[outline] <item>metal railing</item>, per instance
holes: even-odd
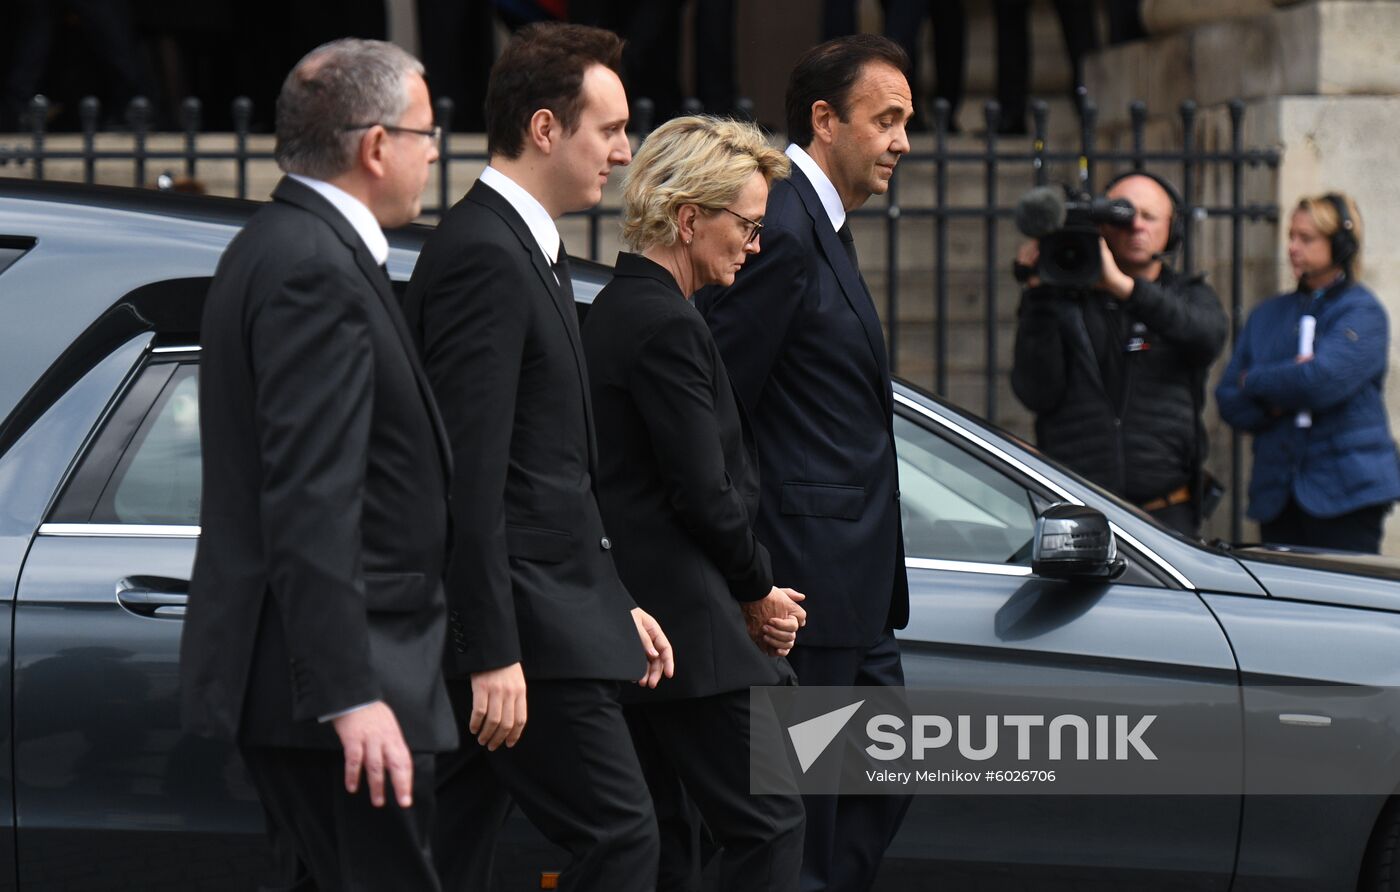
[[[1076,146],[1052,147],[1048,138],[1049,110],[1045,102],[1032,103],[1032,128],[1028,137],[999,138],[1000,110],[994,101],[984,105],[985,132],[975,140],[961,139],[951,145],[948,103],[939,99],[934,105],[931,151],[913,151],[902,160],[884,201],[853,211],[854,218],[884,221],[885,239],[884,317],[888,328],[891,368],[899,368],[901,344],[900,228],[904,220],[932,219],[933,390],[947,396],[949,385],[949,319],[950,227],[955,223],[980,226],[983,244],[982,272],[985,330],[985,403],[980,409],[988,418],[997,419],[999,284],[1012,254],[999,243],[998,223],[1013,217],[1016,195],[999,194],[1000,175],[1007,170],[1029,169],[1033,185],[1047,185],[1052,167],[1067,168],[1085,191],[1096,192],[1099,170],[1165,166],[1187,204],[1180,267],[1187,272],[1196,272],[1198,225],[1210,219],[1229,222],[1229,303],[1233,335],[1244,322],[1244,227],[1248,223],[1277,221],[1280,209],[1272,202],[1246,203],[1244,175],[1249,168],[1277,168],[1281,154],[1275,149],[1244,146],[1244,101],[1229,102],[1229,147],[1206,150],[1199,145],[1197,104],[1187,100],[1178,109],[1180,143],[1172,149],[1147,148],[1148,108],[1139,101],[1129,106],[1128,149],[1102,149],[1097,145],[1098,113],[1092,101],[1085,101],[1080,111]],[[84,182],[96,182],[98,162],[125,161],[132,165],[132,185],[147,186],[152,166],[178,167],[187,178],[198,178],[201,163],[232,161],[235,170],[234,193],[247,198],[250,164],[272,161],[272,152],[249,148],[253,105],[246,97],[233,101],[233,148],[201,146],[202,104],[189,97],[179,106],[183,140],[177,150],[150,147],[152,105],[139,96],[125,109],[130,148],[97,148],[101,107],[94,97],[79,103],[80,147],[72,149],[50,147],[45,126],[49,110],[47,100],[37,96],[30,105],[28,144],[0,145],[0,176],[15,168],[37,180],[46,179],[46,161],[81,161]],[[439,149],[442,161],[486,162],[486,153],[453,148],[451,100],[436,102],[437,120],[443,127]],[[1231,435],[1231,536],[1240,539],[1242,520],[1240,474],[1242,450],[1239,434]],[[980,202],[956,204],[951,201],[950,172],[971,170],[983,184]],[[435,205],[424,208],[424,215],[436,219],[448,208],[457,189],[449,163],[439,163]],[[618,207],[599,206],[579,214],[587,219],[588,257],[598,259],[602,220],[618,217]],[[1223,170],[1228,180],[1228,200],[1203,205],[1194,200],[1207,173]],[[931,167],[933,203],[907,204],[900,195],[926,167]],[[643,99],[635,104],[634,130],[643,135],[651,129],[651,104]]]

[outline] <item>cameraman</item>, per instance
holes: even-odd
[[[1194,537],[1201,521],[1201,466],[1206,450],[1201,407],[1207,370],[1226,342],[1229,323],[1215,291],[1198,276],[1184,277],[1162,261],[1178,245],[1184,226],[1181,204],[1169,183],[1154,175],[1135,170],[1110,182],[1107,197],[1128,199],[1136,210],[1131,226],[1102,226],[1100,244],[1102,275],[1091,289],[1056,288],[1030,275],[1020,307],[1011,382],[1018,399],[1035,414],[1037,445],[1047,454],[1148,511],[1162,523]],[[1021,245],[1016,263],[1034,269],[1039,257],[1038,240]]]

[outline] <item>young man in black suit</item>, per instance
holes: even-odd
[[[453,483],[453,548],[447,576],[450,637],[445,669],[458,719],[476,740],[438,763],[442,816],[435,839],[447,888],[485,888],[496,834],[511,797],[543,833],[572,854],[562,881],[570,889],[624,890],[653,888],[658,864],[655,817],[617,699],[620,682],[655,684],[672,670],[670,647],[654,620],[637,607],[617,576],[594,492],[597,461],[590,402],[568,265],[553,219],[597,204],[611,168],[630,161],[625,93],[617,73],[622,43],[610,32],[578,25],[535,25],[518,32],[493,68],[486,109],[490,166],[427,242],[410,283],[405,309],[449,431],[455,460],[464,470]]]
[[[743,267],[730,289],[698,296],[731,377],[753,420],[760,462],[761,498],[755,531],[771,552],[773,576],[805,594],[808,620],[788,658],[803,686],[903,685],[903,675],[893,631],[907,624],[909,606],[903,549],[889,369],[881,323],[859,269],[846,216],[874,194],[884,194],[898,159],[910,149],[904,130],[912,111],[904,51],[884,37],[856,35],[825,42],[804,55],[790,77],[786,98],[792,177],[773,186],[765,211],[762,250]],[[807,818],[802,890],[867,888],[908,806],[907,797],[806,797]]]
[[[418,61],[389,43],[343,39],[313,51],[289,74],[278,101],[276,158],[287,176],[224,253],[203,314],[200,415],[204,459],[202,526],[182,644],[183,711],[191,731],[236,739],[264,805],[274,842],[293,853],[283,880],[300,888],[438,890],[429,849],[436,753],[456,748],[458,737],[439,668],[446,630],[441,572],[445,561],[450,447],[383,267],[389,249],[381,228],[414,220],[436,148],[429,96]]]

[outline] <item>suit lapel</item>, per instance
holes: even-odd
[[[450,476],[452,451],[449,439],[432,394],[431,387],[414,345],[400,306],[388,280],[362,244],[356,251],[357,265],[373,286],[392,322],[406,353],[416,381],[431,419],[444,467]]]
[[[273,198],[294,204],[324,220],[351,250],[357,266],[390,318],[413,373],[419,391],[430,418],[445,473],[450,477],[452,452],[445,428],[431,393],[430,386],[420,362],[398,302],[385,275],[373,258],[363,240],[341,213],[313,190],[289,178],[284,178],[273,191]]]
[[[789,179],[812,219],[818,242],[830,265],[849,305],[861,323],[883,385],[881,391],[887,409],[892,408],[892,390],[883,330],[871,297],[858,271],[852,264],[814,187],[801,170],[795,164]]]
[[[590,394],[580,333],[578,329],[577,312],[571,299],[558,281],[538,242],[525,222],[505,198],[493,188],[478,181],[468,193],[468,198],[489,208],[505,221],[527,252],[540,282],[564,328],[571,347],[578,375],[587,431],[589,466],[595,478],[597,453]],[[565,251],[561,241],[560,252]]]

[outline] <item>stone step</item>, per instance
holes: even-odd
[[[901,214],[896,223],[895,262],[901,270],[934,269],[937,255],[937,223],[932,217]],[[987,218],[981,215],[950,218],[947,223],[947,267],[951,270],[983,270],[987,259]],[[888,268],[890,220],[881,218],[859,217],[853,219],[851,225],[862,270],[868,274]],[[993,259],[995,267],[1009,266],[1017,247],[1024,239],[1008,216],[996,220]]]
[[[986,326],[982,322],[949,322],[947,333],[947,367],[949,372],[981,373],[987,366]],[[931,324],[901,321],[895,353],[896,366],[901,372],[905,370],[931,373],[936,369],[935,354],[936,327]],[[995,330],[997,339],[997,367],[1009,371],[1015,336],[1015,322],[998,322]]]
[[[934,273],[929,270],[905,270],[899,273],[896,306],[901,322],[930,323],[937,319]],[[985,282],[981,271],[949,271],[948,277],[947,319],[951,322],[983,323],[986,319]],[[996,294],[996,317],[1003,321],[1015,320],[1021,292],[1008,271],[999,273]],[[884,271],[878,271],[865,276],[878,311],[883,316],[889,312],[889,302]]]

